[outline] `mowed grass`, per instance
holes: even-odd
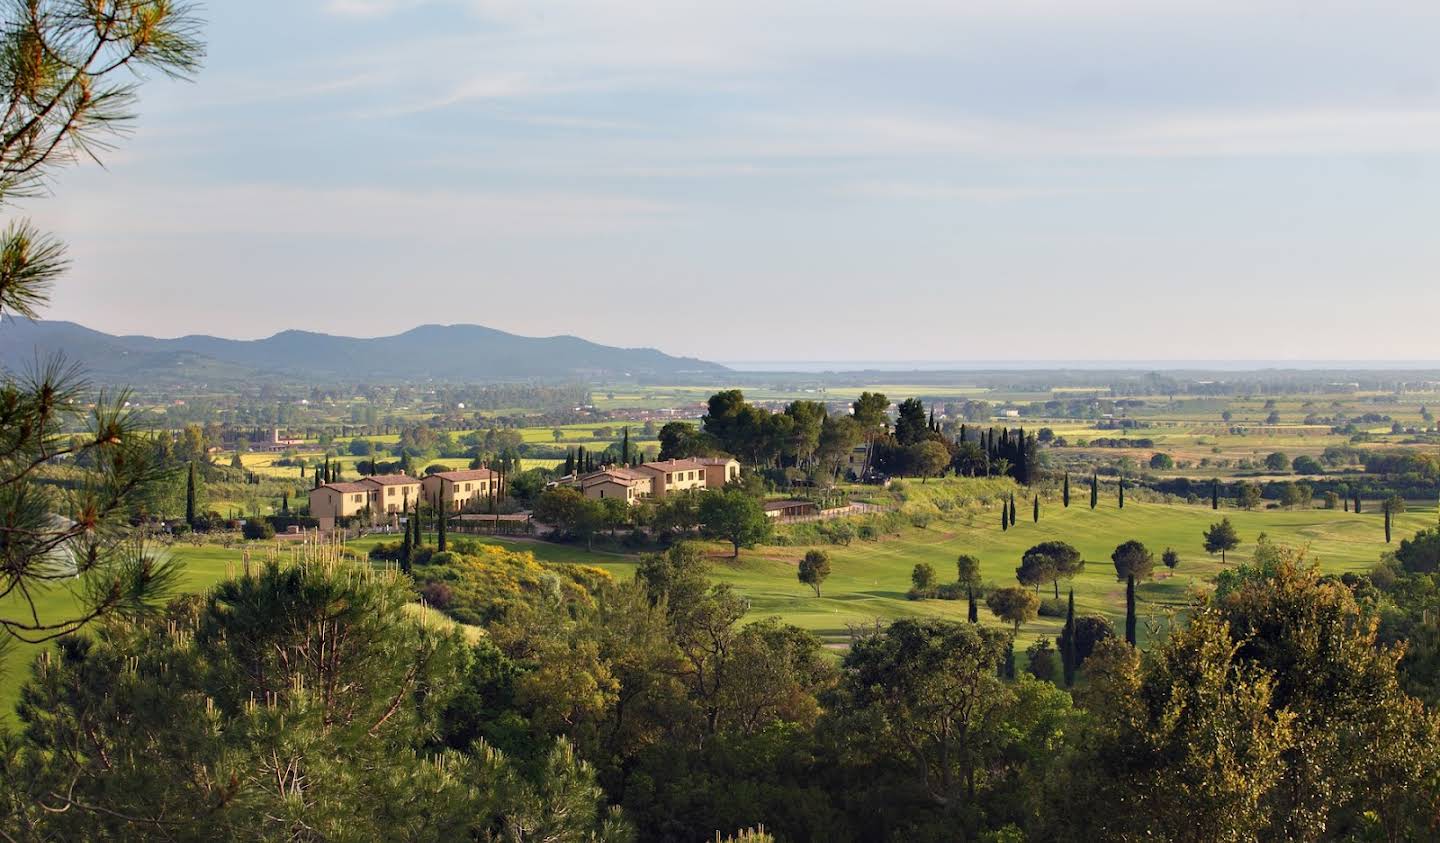
[[[908,528],[899,536],[875,542],[856,541],[847,547],[822,546],[832,557],[832,573],[818,597],[796,578],[796,565],[808,547],[764,547],[743,551],[738,563],[729,559],[725,548],[713,546],[716,579],[731,584],[751,601],[752,617],[778,616],[837,645],[848,639],[850,626],[919,615],[965,619],[966,601],[907,600],[912,568],[921,561],[934,565],[941,582],[955,579],[957,555],[968,552],[980,558],[985,581],[995,585],[1016,585],[1015,570],[1025,549],[1049,539],[1069,542],[1080,550],[1088,566],[1073,582],[1060,582],[1062,598],[1073,583],[1078,614],[1104,614],[1123,627],[1125,585],[1117,580],[1109,555],[1120,542],[1133,538],[1144,542],[1157,558],[1157,577],[1138,588],[1142,625],[1148,614],[1158,621],[1187,604],[1196,590],[1205,589],[1220,570],[1249,560],[1262,531],[1275,542],[1306,547],[1325,572],[1364,571],[1374,565],[1385,550],[1382,515],[1320,510],[1212,510],[1207,506],[1131,502],[1121,511],[1109,500],[1091,512],[1087,495],[1079,494],[1067,510],[1057,502],[1043,505],[1040,523],[1033,523],[1029,507],[1022,507],[1017,525],[1006,532],[999,528],[999,507],[981,510],[970,525],[936,521],[927,529]],[[1224,563],[1204,553],[1202,532],[1221,517],[1229,517],[1243,541]],[[1436,521],[1432,509],[1398,515],[1394,530],[1395,542]],[[1043,617],[1021,627],[1018,639],[1023,646],[1038,638],[1058,635],[1063,620]],[[623,577],[633,574],[633,561],[597,559],[592,562]],[[1173,573],[1158,563],[1164,548],[1175,547],[1183,561]],[[980,615],[983,623],[998,624],[981,602]],[[1041,597],[1054,596],[1049,584],[1041,589]]]

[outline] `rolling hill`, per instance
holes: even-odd
[[[722,365],[691,358],[675,357],[650,348],[617,348],[570,336],[527,337],[477,325],[423,325],[390,337],[354,338],[291,329],[260,340],[237,340],[201,335],[167,338],[110,335],[67,321],[28,321],[5,318],[0,324],[0,366],[20,371],[58,352],[84,367],[95,380],[133,383],[242,380],[257,378],[301,378],[306,380],[377,381],[425,378],[469,382],[508,380],[677,375],[727,371]]]

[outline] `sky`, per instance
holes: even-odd
[[[74,264],[45,315],[116,333],[261,337],[292,327],[357,336],[390,335],[424,323],[476,323],[528,335],[566,334],[717,360],[1367,360],[1439,358],[1440,270],[1440,4],[1390,0],[927,0],[857,3],[844,0],[211,0],[204,12],[208,58],[193,82],[147,81],[133,135],[100,166],[67,170],[48,197],[20,209],[68,242]]]

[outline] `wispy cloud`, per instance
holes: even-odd
[[[35,217],[68,237],[180,237],[204,234],[381,237],[462,239],[483,234],[563,236],[569,234],[620,230],[659,223],[681,211],[676,204],[623,195],[548,191],[422,191],[373,188],[333,189],[302,188],[280,184],[246,184],[188,187],[182,191],[154,187],[135,189],[111,182],[84,192],[72,192],[65,206],[35,203]]]

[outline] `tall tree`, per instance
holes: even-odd
[[[1116,547],[1111,557],[1119,579],[1126,582],[1126,642],[1133,646],[1136,644],[1137,619],[1136,614],[1136,586],[1137,580],[1147,579],[1152,575],[1155,563],[1153,555],[1142,543],[1136,540],[1129,540]]]
[[[699,518],[705,534],[728,541],[732,545],[734,557],[738,559],[740,548],[751,547],[769,536],[772,526],[759,501],[742,489],[729,488],[722,490],[711,490],[702,494],[699,506]]]
[[[970,554],[962,554],[957,557],[957,581],[960,585],[979,587],[982,581],[982,576],[980,568],[980,559]]]
[[[1118,487],[1118,508],[1123,510],[1125,499],[1125,479],[1122,475],[1119,480]]]
[[[1218,479],[1212,479],[1212,494],[1211,496],[1212,510],[1218,510],[1219,506],[1219,494]]]
[[[192,460],[188,466],[185,505],[185,523],[193,528],[196,523],[197,516],[196,495],[196,475],[195,466]]]
[[[1204,544],[1204,549],[1212,555],[1217,552],[1221,553],[1223,565],[1226,552],[1238,546],[1239,538],[1233,526],[1227,518],[1222,518],[1221,522],[1211,524],[1203,534]]]
[[[977,814],[956,808],[975,804],[990,788],[998,786],[1009,756],[1020,748],[1023,721],[1031,714],[1012,688],[1003,685],[998,675],[1010,637],[1004,632],[976,624],[960,624],[934,619],[902,619],[855,642],[845,658],[834,707],[836,719],[884,769],[907,772],[912,782],[907,788],[947,815],[948,839],[980,839]]]
[[[810,586],[813,590],[816,597],[821,596],[821,586],[831,573],[831,565],[829,556],[824,550],[812,549],[807,552],[798,565],[797,575],[800,582]]]
[[[857,424],[867,446],[866,463],[863,470],[868,471],[871,467],[876,437],[883,433],[888,424],[888,417],[886,413],[890,403],[888,397],[882,393],[874,393],[865,391],[852,403],[852,417]]]
[[[1017,579],[1024,584],[1036,586],[1046,581],[1051,581],[1054,585],[1054,596],[1058,599],[1058,580],[1063,579],[1071,579],[1083,570],[1084,564],[1080,551],[1068,543],[1061,541],[1047,541],[1030,547],[1022,556],[1022,563],[1017,572]]]
[[[442,553],[447,551],[447,531],[448,513],[442,499],[437,499],[436,504],[437,550]]]
[[[1098,473],[1092,473],[1092,478],[1090,488],[1090,507],[1093,511],[1098,505]]]
[[[1010,527],[1016,525],[1017,515],[1015,496],[1013,492],[1012,492],[1009,499],[1009,506],[1008,513]]]
[[[1038,612],[1039,599],[1031,590],[1011,586],[992,590],[986,597],[987,606],[996,617],[1012,624],[1012,631],[1017,632],[1019,625],[1033,619]]]
[[[1066,471],[1064,477],[1062,491],[1062,499],[1064,508],[1068,508],[1070,504],[1070,477],[1068,471]]]
[[[1033,520],[1036,524],[1040,519],[1040,502],[1039,502],[1038,493],[1034,496],[1033,503]]]
[[[1074,682],[1076,665],[1075,651],[1076,641],[1075,627],[1074,592],[1073,587],[1069,590],[1066,619],[1062,630],[1061,643],[1062,668],[1065,687],[1072,687]]]
[[[926,440],[928,436],[928,427],[923,403],[918,398],[910,398],[901,402],[898,406],[898,413],[895,425],[895,439],[903,447],[911,446]]]

